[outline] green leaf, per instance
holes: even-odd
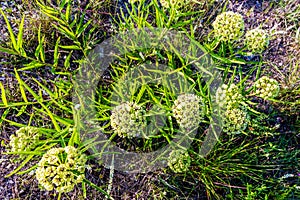
[[[27,64],[24,64],[25,67],[24,67],[20,69],[18,69],[18,71],[22,71],[31,69],[36,68],[38,68],[44,66],[45,64],[38,61],[33,61]]]
[[[14,55],[18,55],[18,53],[11,49],[5,48],[0,46],[0,51],[6,53]]]
[[[30,172],[38,167],[38,164],[37,164],[33,166],[28,169],[17,173],[17,175],[21,175],[26,174]]]
[[[76,45],[63,46],[59,45],[60,48],[68,50],[81,50],[81,48]]]
[[[53,15],[58,15],[59,13],[57,10],[51,7],[45,5],[38,0],[36,0],[37,5],[42,9],[42,11],[48,14]]]
[[[17,43],[17,47],[20,52],[24,51],[23,50],[23,46],[22,48],[23,44],[23,35],[24,23],[25,15],[23,15],[21,22],[19,26],[19,30]]]
[[[28,156],[16,169],[9,174],[4,177],[7,178],[13,175],[22,169],[35,155],[28,155]]]
[[[66,27],[60,24],[58,25],[60,26],[58,26],[54,24],[51,25],[67,37],[72,40],[76,40],[76,38],[73,32],[71,31]]]
[[[69,21],[70,20],[71,12],[71,1],[68,1],[67,7],[66,10],[66,14],[65,15],[66,21]]]
[[[18,73],[17,74],[17,70],[15,68],[15,73],[17,80],[19,84],[20,90],[23,100],[27,103],[28,101],[25,91],[22,84],[23,81],[21,79]]]
[[[0,128],[2,124],[8,114],[10,110],[10,108],[9,108],[5,110],[0,119]]]
[[[2,101],[6,107],[7,105],[8,107],[8,101],[7,101],[5,89],[2,83],[3,82],[0,82],[1,96]]]
[[[83,33],[90,24],[92,21],[93,20],[89,20],[88,22],[81,27],[82,26],[77,26],[76,30],[76,34],[77,38]]]
[[[58,49],[60,41],[60,37],[59,37],[56,42],[54,52],[54,59],[53,66],[56,67],[58,66],[59,54]]]
[[[70,61],[73,51],[71,51],[65,60],[64,64],[65,68],[69,68],[70,66]]]
[[[16,69],[15,68],[15,73],[19,83],[20,83],[20,87],[23,86],[28,90],[28,91],[35,99],[46,111],[52,122],[56,130],[56,131],[60,131],[61,129],[56,120],[51,112],[48,107],[43,104],[43,100],[42,97],[41,97],[34,92],[23,80],[21,80]],[[27,98],[26,99],[28,102]],[[25,92],[24,93],[25,95]]]
[[[39,26],[38,35],[38,41],[39,43],[35,51],[35,55],[36,59],[41,60],[43,62],[45,62],[45,57],[44,46],[45,36],[44,34],[42,38],[41,35],[41,25]]]
[[[1,8],[0,11],[2,15],[3,16],[7,26],[8,32],[9,32],[11,41],[13,45],[13,48],[19,53],[17,44],[16,39],[11,26],[5,14]]]
[[[16,117],[18,117],[22,115],[26,110],[27,106],[25,105],[26,106],[22,106],[18,113],[17,112]]]

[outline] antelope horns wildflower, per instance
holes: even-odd
[[[199,97],[193,94],[183,94],[178,96],[178,97],[174,102],[174,104],[172,108],[173,115],[180,127],[184,129],[190,129],[196,127],[199,123],[202,118],[201,116],[201,112],[204,105],[203,104],[201,105],[202,101],[203,100]]]
[[[224,12],[217,16],[215,21],[214,21],[212,25],[214,29],[215,37],[219,38],[221,41],[233,43],[232,42],[239,39],[244,33],[244,21],[242,15],[239,14],[231,11],[227,11],[229,12]]]
[[[191,159],[187,151],[181,150],[174,150],[170,153],[168,161],[168,165],[172,171],[173,171],[176,173],[181,173],[187,171],[190,165],[191,161]]]
[[[257,28],[249,31],[248,30],[245,36],[245,45],[249,51],[250,51],[253,53],[260,53],[264,51],[268,46],[269,42],[269,38],[267,33],[268,32],[262,29]]]
[[[17,130],[15,135],[11,135],[10,138],[9,146],[11,147],[11,151],[13,152],[28,151],[33,150],[36,145],[41,135],[38,128],[32,127],[26,126],[28,127],[23,127]]]
[[[230,86],[224,84],[216,90],[216,101],[219,106],[224,109],[227,110],[238,106],[242,100],[242,96],[239,91],[238,87],[234,84],[230,84]]]
[[[145,112],[142,108],[142,107],[132,102],[126,102],[122,104],[113,108],[112,113],[110,118],[111,122],[111,125],[114,131],[116,131],[118,135],[122,137],[126,137],[126,136],[130,138],[132,137],[136,137],[142,134],[142,132],[146,125],[146,120],[144,116]]]
[[[278,82],[274,79],[270,78],[266,76],[264,76],[262,77],[256,81],[254,85],[255,89],[255,95],[256,95],[264,99],[273,98],[277,96],[280,89]]]
[[[189,0],[160,0],[160,5],[161,3],[162,7],[167,8],[173,7],[178,8],[180,8],[185,4],[189,2]]]
[[[223,124],[223,131],[229,134],[237,134],[246,129],[248,123],[247,120],[247,112],[241,109],[235,108],[225,111],[223,118],[224,119]]]
[[[87,159],[85,155],[79,153],[79,152],[75,147],[71,146],[67,146],[64,148],[53,148],[49,150],[45,153],[40,161],[39,161],[37,170],[36,171],[36,178],[41,186],[45,188],[46,190],[50,191],[54,189],[58,192],[62,192],[66,193],[72,191],[75,185],[82,182],[84,178],[85,164]]]

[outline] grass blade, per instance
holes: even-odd
[[[2,83],[3,82],[0,82],[1,96],[1,98],[3,103],[7,108],[8,104],[8,101],[7,101],[5,89]]]
[[[0,46],[0,52],[6,53],[14,55],[18,55],[18,53],[11,49],[5,48]]]
[[[23,35],[24,25],[25,15],[23,15],[21,22],[19,26],[19,30],[17,42],[17,47],[20,52],[23,52],[23,46],[22,48],[23,44]]]
[[[11,41],[13,45],[13,48],[19,53],[17,44],[16,39],[11,26],[5,14],[1,8],[0,11],[2,15],[3,16],[7,26],[8,32],[9,32]]]
[[[4,177],[7,178],[13,175],[22,169],[35,155],[29,155],[16,169],[9,174]]]

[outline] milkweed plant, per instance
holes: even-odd
[[[85,167],[86,159],[85,155],[79,153],[79,152],[75,147],[71,146],[67,146],[63,148],[53,148],[47,151],[39,162],[36,171],[36,178],[41,186],[47,190],[50,191],[54,189],[60,193],[65,193],[69,192],[73,190],[75,185],[82,182],[84,178]]]

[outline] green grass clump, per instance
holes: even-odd
[[[20,155],[21,160],[19,166],[6,177],[16,174],[20,175],[36,170],[36,178],[43,189],[60,193],[68,193],[81,183],[83,196],[87,197],[87,184],[109,198],[110,193],[117,198],[121,185],[113,175],[120,175],[131,178],[129,173],[114,170],[113,158],[110,168],[109,181],[101,180],[101,187],[84,178],[103,169],[99,165],[93,166],[91,173],[86,170],[88,163],[99,156],[99,151],[95,150],[97,145],[107,141],[123,149],[138,153],[154,151],[171,143],[179,137],[183,129],[196,134],[192,137],[188,134],[184,134],[190,144],[187,149],[179,143],[169,156],[161,155],[155,159],[165,158],[168,167],[152,174],[161,173],[160,181],[155,180],[149,185],[155,185],[155,189],[149,193],[168,199],[196,199],[200,198],[215,199],[285,199],[296,197],[299,192],[299,178],[296,174],[299,167],[299,150],[297,149],[300,125],[299,117],[295,116],[296,125],[291,124],[291,130],[287,130],[286,126],[277,122],[277,117],[292,118],[286,108],[281,114],[275,104],[283,104],[293,111],[294,116],[299,115],[299,68],[295,66],[285,86],[280,88],[276,80],[261,75],[265,63],[261,53],[268,48],[268,30],[255,29],[247,32],[243,42],[244,22],[242,15],[230,11],[221,13],[212,23],[214,14],[226,8],[218,10],[223,4],[215,3],[216,7],[211,7],[203,1],[130,1],[131,5],[116,13],[109,13],[96,9],[106,4],[113,8],[116,1],[95,2],[79,8],[74,1],[43,1],[37,0],[34,7],[45,15],[38,20],[48,19],[46,24],[36,23],[33,46],[29,47],[23,38],[25,18],[19,20],[19,32],[15,34],[4,12],[1,13],[7,25],[10,41],[5,45],[0,47],[0,52],[13,55],[11,65],[16,66],[12,73],[15,78],[18,91],[13,95],[18,96],[15,102],[6,83],[0,83],[1,99],[0,127],[9,125],[20,128],[10,139],[8,154]],[[182,41],[178,39],[177,44],[148,48],[141,47],[138,39],[139,35],[128,43],[115,44],[117,49],[128,50],[124,55],[117,55],[115,60],[107,69],[95,89],[95,99],[91,99],[92,107],[98,112],[93,122],[98,124],[97,128],[106,136],[104,141],[97,141],[97,137],[84,140],[85,135],[93,135],[95,130],[85,129],[84,122],[78,112],[82,108],[80,104],[73,104],[71,95],[74,88],[72,79],[90,52],[106,35],[141,29],[151,30],[155,27],[164,30],[175,30],[188,38],[206,55],[210,55],[215,65],[203,63],[201,58],[189,56],[185,57],[178,50]],[[202,27],[204,23],[212,24],[214,37],[211,41],[209,33],[206,39],[200,39],[195,36],[198,30],[206,27]],[[208,143],[205,143],[208,128],[215,117],[220,117],[223,124],[223,129],[216,127]],[[204,81],[205,70],[212,65],[221,75]],[[216,138],[217,142],[205,157],[201,153],[203,147]],[[100,17],[109,16],[109,20],[103,22],[89,16],[99,16],[100,12]],[[124,81],[123,76],[130,73],[132,69],[134,75],[139,75]],[[221,85],[213,85],[214,78],[222,80]],[[134,191],[134,198],[147,198],[138,196],[140,191]],[[292,169],[294,175],[286,178],[279,178],[286,174],[291,174]],[[51,76],[39,77],[44,71],[48,72]],[[248,61],[245,57],[249,55],[246,51],[250,51],[252,60]],[[199,60],[206,68],[197,68]],[[221,110],[214,108],[214,98]],[[110,32],[101,28],[108,25]],[[192,47],[183,53],[195,51]],[[98,75],[91,73],[91,79]],[[168,68],[157,67],[161,64]],[[97,26],[95,20],[102,26]],[[129,84],[133,81],[138,84]],[[30,75],[35,74],[38,78]],[[216,89],[216,93],[211,88]]]

